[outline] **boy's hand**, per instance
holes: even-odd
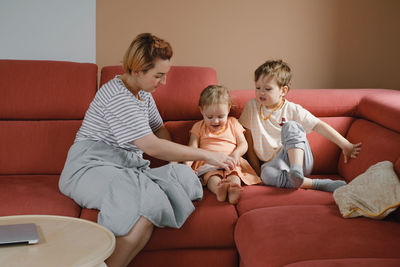
[[[361,149],[361,144],[363,143],[359,143],[355,144],[349,143],[342,151],[344,155],[344,163],[347,163],[350,158],[356,158],[358,155]]]

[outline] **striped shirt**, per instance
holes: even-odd
[[[98,90],[86,113],[81,126],[76,136],[75,142],[86,140],[102,141],[110,145],[132,151],[140,155],[144,153],[131,142],[156,131],[164,124],[151,94],[141,90],[139,94],[142,100],[137,99],[125,86],[118,76],[105,84]]]

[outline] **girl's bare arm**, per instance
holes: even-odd
[[[256,172],[258,176],[259,175],[261,174],[260,162],[254,150],[254,146],[252,137],[251,130],[247,129],[246,130],[245,134],[244,134],[248,144],[248,148],[247,153],[248,160],[250,164]]]
[[[241,156],[242,156],[247,152],[248,148],[248,144],[245,137],[244,133],[238,129],[236,129],[236,134],[235,132],[236,138],[236,148],[231,154],[231,155],[235,160],[237,165],[238,163],[239,165],[239,160]]]

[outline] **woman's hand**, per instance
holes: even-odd
[[[361,143],[353,144],[349,142],[348,143],[342,150],[342,151],[344,155],[344,163],[347,163],[350,158],[356,158],[358,155],[361,149]]]
[[[228,171],[233,169],[235,166],[235,161],[232,157],[219,152],[217,152],[207,151],[207,157],[205,161],[210,164],[213,165],[223,168]]]

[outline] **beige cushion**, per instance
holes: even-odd
[[[338,206],[343,217],[347,218],[363,216],[375,219],[383,219],[400,205],[400,184],[399,179],[394,171],[392,162],[386,161],[382,161],[368,168],[366,172],[358,176],[347,185],[336,189],[333,194],[335,201]]]

